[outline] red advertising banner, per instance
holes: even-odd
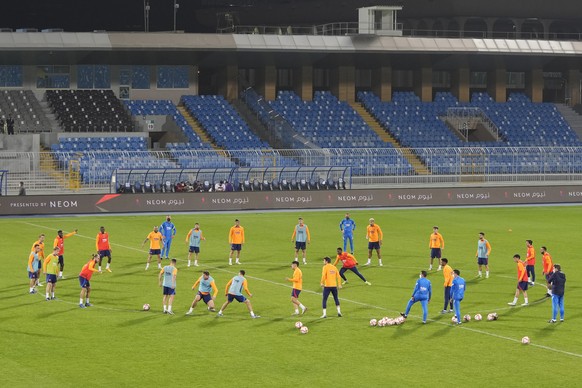
[[[45,215],[109,213],[229,211],[252,210],[340,208],[346,209],[377,207],[457,206],[574,203],[582,203],[582,186],[572,185],[546,186],[447,188],[410,188],[310,191],[274,191],[211,193],[105,194],[42,196],[0,196],[0,216],[18,215]]]

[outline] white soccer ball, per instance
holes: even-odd
[[[303,326],[302,322],[298,321],[295,323],[295,327],[298,329],[301,329]]]
[[[302,326],[300,329],[301,334],[307,334],[309,330],[307,326]]]
[[[456,315],[452,315],[454,316],[451,318],[452,323],[458,323],[458,321]]]
[[[394,319],[394,321],[395,321],[397,325],[403,324],[405,322],[405,318],[401,316]]]
[[[146,303],[146,304],[143,305],[143,310],[145,311],[149,311],[150,309],[150,305]]]
[[[379,327],[383,327],[387,325],[387,321],[383,318],[379,320],[377,324],[378,324]]]
[[[489,315],[488,313],[487,320],[490,321],[497,320],[498,318],[498,314],[496,313],[490,313]]]
[[[480,314],[476,314],[474,317],[475,320],[478,321],[482,320],[482,315]]]
[[[463,319],[465,322],[469,322],[471,320],[471,316],[468,314],[466,314],[463,318]]]
[[[521,343],[525,345],[529,344],[530,342],[530,338],[528,336],[524,336],[521,340]]]
[[[371,327],[372,326],[377,326],[378,321],[375,319],[371,319],[369,323]]]

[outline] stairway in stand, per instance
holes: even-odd
[[[414,154],[410,148],[406,147],[402,147],[392,135],[369,113],[361,103],[358,102],[354,102],[349,104],[362,118],[366,123],[384,142],[392,144],[395,149],[399,149],[415,171],[416,175],[427,175],[431,173],[421,160]]]
[[[194,131],[200,138],[203,142],[211,145],[213,149],[217,150],[221,150],[221,148],[217,146],[207,132],[201,125],[188,111],[185,107],[180,105],[177,108],[179,112],[183,115],[187,123],[192,127]]]

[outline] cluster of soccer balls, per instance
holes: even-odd
[[[370,322],[370,326],[376,327],[375,326],[381,327],[399,325],[405,322],[405,318],[401,316],[396,318],[384,317],[380,319],[371,319]]]
[[[302,322],[298,321],[295,324],[295,328],[299,329],[300,333],[303,334],[307,334],[309,330],[307,326],[304,326]]]
[[[487,320],[490,321],[498,320],[498,314],[494,312],[495,313],[489,313],[487,316]],[[463,321],[466,322],[470,322],[472,318],[471,319],[471,315],[467,314],[463,316]],[[473,317],[475,321],[481,321],[483,318],[481,314],[477,314]],[[450,320],[454,323],[458,323],[456,315],[454,315]]]

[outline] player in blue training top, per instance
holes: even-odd
[[[350,252],[353,256],[354,252],[353,233],[356,227],[355,221],[350,218],[350,214],[346,212],[345,218],[340,222],[339,226],[343,236],[343,251],[346,251],[347,245],[348,239],[350,243]]]
[[[460,309],[460,302],[464,299],[465,288],[466,284],[464,279],[460,275],[460,271],[456,269],[453,272],[453,279],[451,288],[450,293],[450,298],[453,302],[454,309],[457,320],[457,324],[462,324],[462,317]]]
[[[423,270],[420,274],[415,286],[412,297],[409,301],[407,306],[405,312],[400,314],[406,319],[413,304],[420,301],[422,307],[423,313],[423,323],[426,323],[428,314],[428,304],[432,296],[432,291],[431,282],[426,278],[427,272]]]
[[[171,221],[171,217],[168,215],[165,222],[160,226],[159,230],[163,236],[163,246],[161,252],[161,258],[169,259],[169,254],[171,246],[172,241],[177,232],[175,225]]]

